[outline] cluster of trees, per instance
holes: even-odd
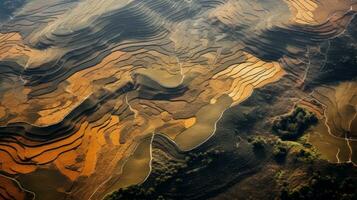
[[[294,140],[300,137],[311,125],[316,124],[318,120],[317,118],[313,113],[309,112],[302,108],[298,107],[296,107],[294,111],[289,115],[280,117],[279,119],[274,121],[272,129],[273,129],[273,132],[277,134],[281,139],[286,140]]]
[[[131,186],[127,188],[123,188],[111,194],[104,199],[108,200],[143,200],[141,199],[149,200],[153,199],[157,200],[170,199],[174,198],[169,196],[168,197],[166,193],[174,192],[180,189],[180,185],[184,184],[187,179],[187,174],[189,171],[196,172],[204,167],[201,166],[210,166],[212,162],[224,151],[215,149],[213,149],[203,152],[188,152],[186,155],[184,160],[180,161],[175,160],[172,162],[165,163],[165,166],[161,167],[157,167],[156,161],[154,159],[153,164],[154,168],[148,180],[141,185],[137,185]]]
[[[317,158],[316,154],[312,151],[307,150],[303,149],[302,149],[295,155],[294,159],[295,161],[309,163],[313,162]]]
[[[131,186],[127,188],[122,188],[115,192],[105,198],[107,200],[133,200],[150,199],[154,199],[154,189],[146,189],[142,187],[140,186],[142,185],[134,185],[136,186]]]
[[[253,149],[257,151],[259,150],[263,150],[264,149],[266,144],[267,144],[267,140],[266,142],[265,138],[259,136],[255,136],[257,137],[248,138],[248,142],[249,142],[253,145]]]
[[[286,142],[282,142],[280,139],[276,141],[273,142],[268,138],[261,136],[255,136],[251,137],[248,137],[247,141],[251,144],[252,144],[254,152],[256,153],[260,153],[264,152],[266,148],[268,148],[272,147],[272,155],[276,162],[281,163],[283,163],[285,160],[289,152],[289,146]]]
[[[288,146],[286,144],[279,142],[277,143],[273,146],[273,151],[272,151],[274,159],[279,163],[280,163],[284,162],[289,151]]]
[[[188,165],[192,166],[196,164],[201,163],[200,167],[201,166],[203,165],[203,166],[211,164],[211,162],[221,154],[225,151],[222,150],[214,149],[209,150],[204,152],[190,152],[186,158],[186,161]]]
[[[147,182],[139,185],[134,185],[127,188],[122,188],[106,197],[106,200],[144,200],[142,199],[151,200],[156,200],[171,199],[161,194],[160,190],[164,190],[169,191],[167,188],[168,183],[173,182],[176,184],[180,184],[183,180],[180,177],[180,171],[188,167],[187,162],[192,160],[190,156],[186,156],[185,161],[183,162],[172,162],[168,163],[164,168],[154,167],[150,177]],[[169,188],[172,189],[177,189],[175,188]],[[154,162],[155,167],[156,166]]]
[[[349,200],[353,200],[357,199],[357,180],[350,177],[342,176],[330,173],[331,174],[327,174],[326,173],[314,173],[314,174],[307,184],[301,186],[297,188],[290,190],[286,189],[286,188],[282,190],[281,195],[281,200],[299,200],[306,199],[323,200],[330,199]]]

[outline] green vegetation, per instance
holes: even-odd
[[[274,159],[279,163],[280,163],[284,162],[288,153],[289,149],[289,148],[286,144],[281,142],[277,142],[273,147],[273,153],[272,151]]]
[[[285,174],[285,171],[281,170],[279,170],[275,175],[275,179],[279,180],[282,179]]]
[[[272,153],[273,157],[276,162],[280,164],[285,162],[286,158],[287,160],[288,158],[290,163],[311,163],[318,159],[318,155],[316,151],[313,147],[293,141],[283,141],[279,139],[273,144]]]
[[[190,180],[188,175],[192,173],[196,173],[205,168],[210,166],[214,161],[223,151],[215,149],[211,149],[211,150],[203,152],[190,152],[185,156],[183,160],[173,160],[167,163],[158,163],[154,158],[152,172],[150,176],[154,178],[150,178],[151,182],[144,182],[143,184],[131,186],[127,188],[123,188],[111,194],[104,199],[108,200],[131,200],[156,199],[154,200],[162,199],[174,199],[165,195],[166,192],[173,193],[180,190],[183,190],[179,188]]]
[[[248,138],[248,142],[250,142],[253,146],[254,150],[263,150],[265,146],[267,143],[266,139],[265,138],[260,136],[258,136],[254,137]]]
[[[279,117],[279,119],[275,120],[272,128],[274,133],[276,133],[281,139],[286,140],[295,140],[301,136],[311,125],[316,124],[318,120],[314,114],[305,110],[305,109],[298,107],[295,108],[295,109],[290,115],[286,116]]]
[[[348,200],[352,200],[357,199],[357,182],[356,178],[352,178],[345,174],[341,175],[341,173],[325,172],[318,172],[314,173],[307,183],[292,189],[284,188],[281,192],[281,200],[293,200],[312,199],[316,200],[331,199]]]
[[[316,154],[312,151],[308,149],[301,149],[296,153],[294,158],[295,162],[299,162],[310,163],[317,159],[317,158]]]

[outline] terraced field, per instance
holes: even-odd
[[[164,153],[171,152],[173,159],[202,145],[217,132],[217,124],[225,115],[226,111],[240,105],[259,89],[271,84],[289,83],[296,91],[309,85],[310,74],[320,69],[310,62],[311,52],[323,54],[322,44],[345,33],[356,12],[357,3],[349,0],[276,0],[272,1],[230,0],[84,0],[80,1],[56,0],[28,0],[9,17],[0,22],[0,199],[102,199],[108,194],[119,189],[144,182],[152,170],[153,141]],[[325,119],[329,135],[345,142],[348,148],[333,144],[340,151],[351,151],[346,158],[336,156],[339,162],[356,162],[356,144],[357,120],[356,115],[357,95],[355,81],[331,88],[326,86],[314,90],[311,97],[322,107],[321,118]],[[259,162],[251,158],[252,152],[242,148],[239,160],[244,163],[239,170],[244,171]],[[311,91],[300,90],[294,98],[298,101],[309,96]],[[306,106],[312,109],[311,102],[305,101]]]
[[[314,92],[313,96],[321,102],[326,108],[324,122],[319,125],[316,130],[317,134],[312,134],[311,143],[315,144],[328,159],[335,162],[351,162],[355,164],[357,163],[356,156],[356,132],[356,104],[356,82],[344,82],[337,86],[333,87],[325,87],[319,88]]]

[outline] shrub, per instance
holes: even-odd
[[[284,162],[288,153],[288,147],[285,145],[281,143],[277,143],[279,144],[274,145],[273,149],[273,153],[274,159],[278,162]]]

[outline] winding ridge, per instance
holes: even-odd
[[[125,178],[126,163],[139,162],[146,170],[151,167],[151,138],[159,133],[168,138],[154,140],[155,147],[164,151],[173,151],[169,157],[180,157],[180,152],[192,150],[208,140],[216,132],[216,124],[228,108],[239,104],[251,96],[255,89],[286,78],[300,85],[304,84],[309,67],[308,50],[344,32],[356,10],[356,4],[348,0],[277,0],[273,1],[195,0],[86,0],[82,1],[64,0],[33,0],[28,2],[10,18],[0,24],[0,170],[8,184],[0,184],[0,197],[7,199],[23,199],[35,193],[37,198],[101,199],[109,192],[122,187],[122,183],[135,184],[142,182],[147,175]],[[29,184],[42,173],[51,173],[53,178],[50,182],[35,182],[36,186]],[[25,183],[22,187],[11,179],[5,178],[18,176]],[[52,185],[50,194],[42,188],[42,184]],[[356,121],[355,113],[350,113],[351,123]],[[356,95],[349,99],[356,106]],[[22,190],[17,196],[13,196],[14,190]],[[330,126],[336,130],[342,127]],[[253,166],[247,160],[247,167]]]

